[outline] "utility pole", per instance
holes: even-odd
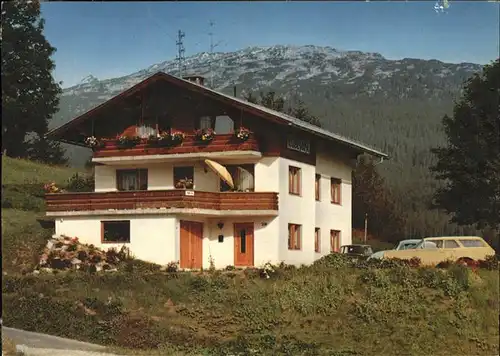
[[[368,215],[369,214],[365,213],[365,222],[364,239],[364,244],[368,243],[367,242],[367,233],[368,219]]]
[[[178,63],[178,67],[179,77],[182,78],[182,72],[184,68],[184,61],[185,59],[184,54],[185,50],[183,42],[183,38],[185,37],[185,33],[180,30],[178,30],[178,38],[176,42],[176,44],[178,48],[178,54],[176,58],[176,59]]]
[[[215,23],[211,20],[209,23],[210,29],[208,34],[210,39],[210,59],[209,63],[210,77],[210,86],[213,90],[213,79],[212,62],[212,58],[213,50],[222,42],[220,41],[215,44],[213,42],[213,30],[212,30]]]

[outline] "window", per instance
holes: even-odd
[[[331,230],[330,233],[330,252],[339,252],[340,250],[340,231],[336,230]]]
[[[444,243],[444,248],[451,249],[455,248],[459,248],[460,247],[458,243],[456,241],[452,240],[445,240]]]
[[[214,128],[217,134],[229,134],[233,132],[234,132],[234,122],[229,116],[225,115],[221,116],[217,116],[215,120],[215,128]]]
[[[301,225],[293,224],[289,224],[288,227],[288,249],[291,250],[300,250],[301,248]]]
[[[426,242],[428,242],[433,243],[436,247],[437,248],[442,249],[444,246],[444,241],[442,240],[430,240]]]
[[[482,241],[481,240],[471,239],[460,239],[461,244],[465,247],[485,247]]]
[[[416,248],[419,249],[436,249],[438,248],[436,243],[434,242],[436,241],[424,241],[418,244]]]
[[[183,167],[174,167],[173,173],[174,177],[174,187],[177,189],[194,189],[194,166],[185,166]]]
[[[341,180],[336,178],[331,178],[331,202],[335,204],[341,204]]]
[[[241,229],[240,232],[240,240],[241,238],[240,245],[240,253],[244,254],[245,252],[246,254],[246,231],[245,229]]]
[[[319,253],[321,249],[320,234],[320,228],[315,228],[315,252]]]
[[[315,177],[315,197],[316,201],[319,201],[320,199],[320,188],[321,176],[320,174],[316,174]]]
[[[299,195],[301,194],[301,181],[300,177],[301,173],[301,169],[297,167],[291,166],[289,166],[289,192],[290,194]]]
[[[223,192],[231,191],[250,192],[254,192],[254,165],[250,164],[245,164],[243,165],[227,165],[225,166],[228,171],[233,179],[234,189],[229,186],[226,182],[221,179],[220,182],[220,191]]]
[[[127,221],[101,221],[101,237],[102,243],[130,243],[130,221],[126,220]]]
[[[116,170],[117,188],[120,191],[148,190],[148,169],[132,169],[130,170]]]
[[[212,118],[208,116],[201,116],[199,122],[199,127],[200,129],[204,129],[213,128],[212,122]]]

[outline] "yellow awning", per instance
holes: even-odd
[[[225,167],[218,163],[214,161],[207,159],[203,161],[205,162],[205,164],[224,181],[232,188],[234,188],[234,183],[231,175]]]

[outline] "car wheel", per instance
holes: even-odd
[[[462,265],[468,267],[473,266],[475,262],[473,259],[467,258],[461,258],[457,260],[457,264]]]

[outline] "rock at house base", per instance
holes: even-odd
[[[73,238],[66,236],[52,237],[47,243],[41,256],[40,257],[39,264],[36,269],[36,274],[43,272],[51,273],[55,270],[83,270],[91,272],[110,271],[117,271],[117,264],[130,256],[128,249],[124,246],[121,250],[111,249],[107,251],[100,250],[92,245],[81,244],[77,238]]]

